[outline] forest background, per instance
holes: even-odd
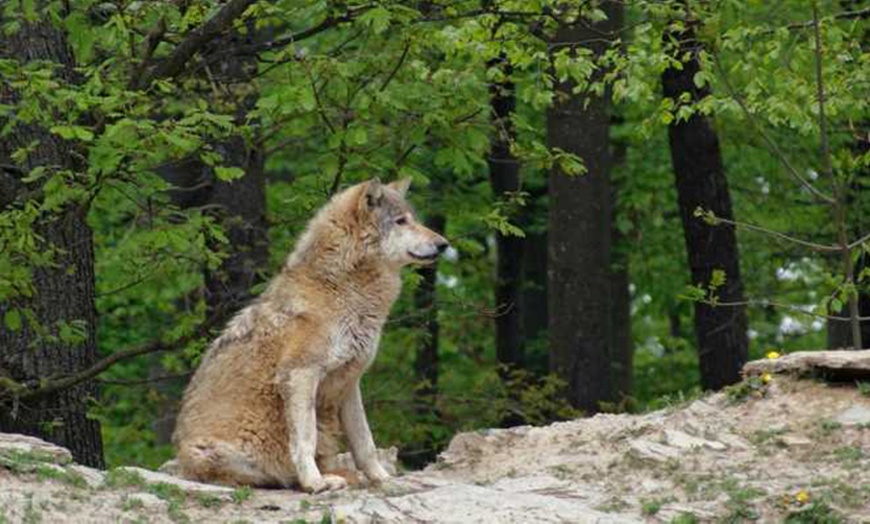
[[[173,455],[169,441],[178,400],[208,341],[277,271],[308,219],[336,190],[369,178],[412,177],[412,199],[425,222],[450,238],[453,248],[436,266],[406,271],[404,291],[386,327],[377,361],[364,379],[364,399],[379,446],[397,445],[406,466],[430,461],[456,431],[526,423],[539,424],[601,411],[643,411],[739,381],[742,363],[772,351],[859,347],[870,344],[870,198],[870,63],[867,2],[787,0],[552,1],[548,0],[295,1],[283,0],[6,0],[0,15],[0,431],[31,433],[68,446],[84,464],[156,466]]]

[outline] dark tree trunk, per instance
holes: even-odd
[[[557,84],[555,101],[547,115],[548,146],[578,155],[584,160],[587,171],[583,176],[568,177],[557,166],[552,170],[549,181],[550,202],[548,236],[548,280],[550,369],[567,383],[567,399],[576,407],[590,413],[600,411],[600,402],[613,400],[613,385],[611,367],[612,352],[611,245],[612,214],[609,142],[609,97],[589,99],[593,95],[572,94],[573,83]],[[622,3],[605,2],[600,5],[609,19],[595,24],[580,23],[562,27],[557,31],[552,46],[564,46],[571,42],[590,49],[597,56],[610,46],[607,35],[613,35],[621,25]]]
[[[416,328],[422,324],[423,329],[418,339],[414,364],[414,370],[417,383],[414,391],[416,412],[421,421],[437,423],[442,417],[437,405],[439,372],[439,345],[440,325],[438,319],[438,307],[436,287],[437,283],[437,262],[417,269],[418,273],[422,279],[414,296],[414,303],[421,316],[421,323],[414,322]],[[421,467],[435,459],[440,445],[435,434],[427,431],[414,446],[416,449],[402,457],[403,462],[413,467]],[[443,231],[447,221],[444,215],[436,214],[426,220],[426,225],[436,231]]]
[[[612,182],[613,217],[612,224],[611,302],[611,320],[612,324],[611,339],[613,378],[615,397],[619,402],[631,395],[633,379],[633,358],[634,350],[631,329],[631,305],[629,267],[629,248],[627,240],[617,226],[619,178]],[[613,166],[617,169],[625,163],[627,147],[624,141],[613,145]],[[611,123],[617,123],[615,117]]]
[[[440,325],[438,319],[438,307],[436,294],[437,274],[437,262],[423,267],[416,270],[422,279],[414,298],[415,306],[420,312],[425,330],[418,345],[414,365],[415,374],[418,381],[421,385],[416,391],[418,404],[425,413],[436,413],[435,405],[438,388],[439,366],[439,339]],[[446,219],[444,215],[432,215],[426,222],[427,226],[436,231],[443,231],[446,224]]]
[[[668,134],[680,211],[693,284],[708,285],[714,270],[723,270],[728,281],[717,291],[722,302],[740,302],[744,300],[735,230],[731,225],[710,226],[694,214],[699,207],[714,212],[717,217],[733,219],[732,205],[717,135],[709,118],[700,114],[693,114],[688,120],[674,121],[669,125]],[[740,380],[740,372],[747,359],[748,346],[746,310],[744,306],[732,307],[715,307],[697,301],[694,306],[694,322],[698,348],[702,388],[716,390]],[[693,103],[709,95],[709,87],[698,88],[694,82],[694,77],[701,67],[697,57],[702,45],[696,38],[697,20],[688,18],[684,32],[665,36],[679,42],[677,56],[690,56],[681,69],[672,68],[665,71],[662,78],[664,96],[676,100],[684,93],[689,93]]]
[[[870,184],[870,167],[865,166],[856,174],[849,193],[850,226],[852,240],[870,232],[870,209],[865,195]],[[837,349],[854,347],[850,323],[841,321],[828,321],[827,330],[827,340],[829,349]],[[866,155],[870,150],[870,121],[866,120],[857,123],[852,151],[853,156]],[[859,281],[858,307],[860,317],[870,316],[870,277]],[[860,321],[861,340],[865,348],[870,347],[870,321]],[[854,275],[860,275],[870,264],[870,256],[865,252],[858,259],[854,269]],[[853,0],[844,0],[839,3],[844,11],[853,11],[861,7],[861,2]],[[865,31],[862,36],[861,49],[866,50],[870,41],[870,31]],[[849,306],[844,306],[838,315],[844,317],[849,317]]]
[[[522,267],[523,271],[520,310],[522,317],[522,331],[524,335],[524,357],[525,369],[538,375],[545,375],[548,371],[548,342],[547,338],[548,320],[547,289],[547,233],[545,228],[537,229],[527,222],[523,224],[526,235],[523,241],[523,258]],[[534,214],[540,212],[546,215],[546,210],[525,209],[525,213]],[[534,203],[546,194],[536,196],[533,191],[531,199]]]
[[[252,299],[251,288],[262,280],[262,273],[268,266],[268,228],[266,220],[264,157],[261,149],[249,147],[239,135],[214,145],[214,150],[222,155],[224,165],[242,168],[246,175],[230,182],[217,179],[213,169],[196,158],[187,160],[161,171],[162,176],[179,188],[171,192],[172,200],[182,208],[209,206],[212,215],[222,227],[228,241],[224,246],[212,245],[212,249],[223,249],[225,258],[215,271],[204,270],[207,318],[228,318]],[[235,100],[226,86],[252,80],[257,64],[249,58],[229,56],[216,61],[213,77],[222,95],[236,105],[236,119],[241,123],[256,101],[254,94]],[[170,442],[179,400],[187,379],[160,381],[156,387],[163,398],[161,414],[155,422],[155,430],[158,444],[166,444]],[[222,48],[232,45],[228,41],[243,36],[234,34],[217,40],[206,56],[220,53]],[[159,364],[152,367],[152,375],[166,375],[167,371]]]
[[[20,297],[0,306],[0,319],[12,308],[29,308],[49,334],[58,335],[59,323],[80,323],[86,332],[83,342],[75,343],[49,338],[40,339],[33,325],[26,322],[15,332],[0,324],[0,375],[19,382],[29,382],[51,377],[69,375],[90,366],[96,359],[96,317],[94,299],[94,258],[92,233],[87,224],[87,203],[74,201],[55,213],[41,217],[33,227],[43,240],[42,250],[56,250],[51,266],[33,268],[32,279],[34,294],[30,297]],[[97,392],[93,382],[89,381],[74,387],[21,403],[5,403],[0,406],[0,431],[33,435],[69,448],[77,462],[96,467],[104,467],[100,424],[87,416],[88,402],[96,398]],[[25,62],[44,60],[60,65],[56,73],[66,82],[74,82],[74,61],[63,32],[54,27],[49,20],[23,24],[17,32],[5,35],[0,43],[0,56]],[[37,145],[20,167],[25,173],[38,166],[54,166],[80,174],[87,168],[69,151],[73,146],[37,124],[18,124],[0,143],[0,165],[13,166],[12,153],[38,140]],[[21,193],[37,188],[23,186],[10,173],[0,174],[4,191],[0,212],[17,207],[25,197]],[[0,83],[0,103],[14,104],[18,96]]]
[[[524,364],[520,301],[523,254],[523,238],[516,236],[497,233],[496,240],[497,247],[496,266],[495,303],[497,314],[495,320],[495,333],[496,355],[499,363],[510,368],[522,368]],[[515,132],[512,120],[516,106],[515,87],[511,78],[512,66],[503,55],[488,64],[489,69],[499,69],[503,79],[492,83],[490,89],[490,98],[494,130],[488,162],[491,186],[495,198],[507,198],[520,189],[519,166],[510,149],[511,144],[515,139]]]

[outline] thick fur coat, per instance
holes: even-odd
[[[448,245],[443,237],[419,224],[405,200],[408,180],[385,185],[374,180],[351,187],[335,196],[312,220],[278,275],[270,283],[264,293],[232,319],[222,334],[211,344],[184,395],[174,437],[181,474],[190,479],[234,485],[285,486],[298,485],[311,493],[346,486],[345,478],[332,473],[342,431],[358,469],[376,483],[390,477],[379,461],[365,414],[359,380],[376,355],[381,330],[400,291],[402,266],[433,261]]]

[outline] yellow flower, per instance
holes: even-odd
[[[770,373],[764,372],[761,376],[761,380],[763,384],[768,384],[772,379],[772,377]]]
[[[781,356],[779,352],[775,351],[769,351],[766,355],[767,360],[768,359],[776,359],[780,357]]]
[[[809,495],[806,491],[802,490],[800,490],[796,495],[795,497],[796,501],[800,504],[805,504],[810,500],[810,496]]]

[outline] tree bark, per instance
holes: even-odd
[[[27,322],[18,330],[0,328],[0,376],[19,382],[29,382],[51,377],[69,375],[90,366],[97,359],[93,237],[87,222],[87,202],[71,202],[55,213],[40,217],[34,227],[43,242],[40,248],[57,250],[51,266],[32,268],[33,297],[20,296],[5,304],[0,304],[0,319],[12,308],[30,308],[41,326],[53,335],[58,335],[59,323],[80,322],[87,333],[80,343],[65,342],[59,338],[40,338],[34,326]],[[88,403],[97,397],[97,389],[91,380],[79,385],[52,393],[31,401],[4,403],[0,412],[0,431],[33,435],[69,448],[76,462],[96,467],[105,466],[99,422],[88,417]],[[75,82],[74,59],[63,32],[47,20],[23,23],[18,31],[5,35],[0,43],[0,56],[25,62],[43,60],[58,64],[57,75],[67,83]],[[0,143],[0,165],[14,165],[11,154],[38,139],[38,144],[20,167],[25,173],[39,166],[54,166],[80,174],[87,168],[70,150],[73,146],[38,124],[19,123]],[[4,194],[1,213],[21,204],[24,191],[36,189],[14,180],[8,173],[3,186],[16,192]],[[18,98],[7,86],[0,84],[0,103],[14,105]]]
[[[548,284],[550,369],[567,383],[566,397],[572,405],[589,413],[600,411],[600,402],[613,400],[613,385],[611,369],[612,347],[611,239],[612,217],[609,140],[609,97],[589,99],[590,95],[572,93],[573,83],[567,82],[556,85],[556,98],[547,115],[548,146],[579,155],[584,160],[587,171],[584,176],[568,177],[556,166],[551,172],[549,182],[550,205],[548,235]],[[622,3],[609,1],[600,4],[609,19],[595,24],[581,23],[559,27],[551,46],[578,45],[591,49],[595,56],[600,56],[609,46],[607,35],[614,35],[622,21]]]
[[[438,262],[416,269],[422,279],[414,295],[414,303],[421,316],[423,330],[419,334],[414,363],[414,371],[417,384],[414,391],[416,413],[423,424],[436,423],[442,418],[437,403],[438,398],[440,325],[438,318],[437,283]],[[435,459],[440,445],[435,434],[427,430],[413,446],[417,450],[404,456],[402,460],[412,467],[421,467]],[[446,216],[436,213],[426,220],[426,225],[436,231],[443,232],[446,224]],[[421,326],[415,322],[415,327]]]
[[[727,281],[717,292],[722,302],[740,302],[744,301],[735,228],[729,225],[710,226],[694,214],[699,207],[714,212],[717,217],[733,220],[731,199],[717,135],[710,118],[696,113],[686,120],[674,121],[668,127],[669,143],[688,258],[693,284],[709,285],[714,270],[724,270]],[[747,359],[748,347],[746,307],[716,307],[696,301],[694,306],[694,324],[698,347],[702,388],[716,390],[740,380],[740,372]],[[689,15],[683,33],[666,35],[666,40],[673,39],[679,42],[676,52],[678,57],[690,56],[681,69],[671,68],[664,72],[662,78],[664,96],[676,101],[684,93],[689,93],[692,102],[696,102],[711,94],[707,86],[700,88],[694,83],[694,75],[700,71],[698,56],[702,45],[696,38],[697,21]]]
[[[612,243],[612,258],[610,275],[611,289],[611,319],[612,325],[611,338],[613,379],[615,398],[621,402],[631,395],[633,380],[633,359],[634,351],[631,328],[631,307],[629,261],[629,248],[626,238],[617,226],[619,182],[619,178],[612,180],[612,196],[613,214],[611,227]],[[613,166],[618,170],[625,162],[627,146],[623,141],[613,146]],[[618,119],[614,118],[611,123],[617,123]]]
[[[161,175],[180,189],[171,192],[172,200],[182,208],[209,206],[213,217],[222,227],[228,241],[225,246],[211,245],[212,250],[225,250],[221,265],[215,270],[204,269],[206,313],[208,318],[227,318],[247,304],[252,297],[251,288],[262,281],[262,271],[268,266],[268,229],[266,214],[264,155],[261,149],[248,147],[242,137],[235,136],[213,146],[221,154],[225,165],[242,168],[246,175],[230,182],[219,180],[212,169],[197,158],[189,159],[161,171]],[[154,428],[158,444],[168,444],[171,440],[179,400],[187,382],[186,378],[158,382],[157,390],[165,400],[162,404],[162,414],[155,422]],[[231,55],[214,61],[215,69],[212,75],[219,89],[226,94],[232,85],[251,81],[256,71],[255,60]],[[235,32],[217,39],[207,49],[205,59],[218,55],[236,39],[245,38]],[[253,94],[235,100],[237,122],[243,122],[248,111],[255,105],[256,98]],[[168,372],[158,364],[151,367],[151,375],[165,376]]]
[[[495,320],[495,336],[496,354],[499,364],[511,368],[523,368],[524,356],[521,309],[521,287],[523,252],[523,238],[496,232],[496,261],[495,303],[497,314]],[[490,87],[490,99],[494,131],[488,162],[491,186],[495,198],[509,198],[511,194],[520,190],[519,164],[509,148],[516,137],[512,120],[516,107],[515,86],[511,78],[512,66],[504,54],[488,63],[489,69],[498,68],[504,80],[493,82]]]

